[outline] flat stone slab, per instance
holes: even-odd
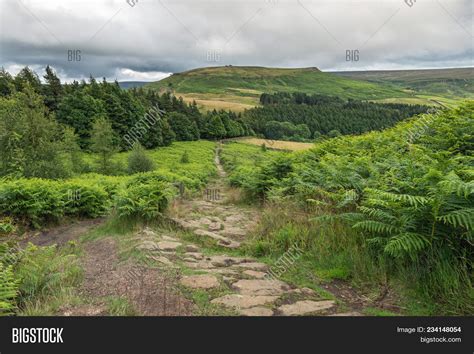
[[[257,279],[263,279],[265,277],[266,273],[264,272],[252,270],[246,270],[242,273],[244,274]]]
[[[222,224],[218,222],[213,222],[208,225],[208,230],[211,231],[218,231],[222,229]]]
[[[243,229],[236,227],[228,227],[221,231],[223,235],[231,237],[242,237],[246,236],[247,233],[248,232]]]
[[[174,251],[183,244],[180,244],[182,243],[171,241],[161,241],[157,243],[157,245],[158,249],[162,251]]]
[[[268,267],[266,264],[257,262],[244,262],[246,263],[242,263],[235,265],[238,267],[247,269],[252,270],[260,271],[264,271],[268,269]]]
[[[156,242],[148,240],[146,240],[142,242],[137,248],[141,250],[152,251],[158,251],[159,249],[158,245]]]
[[[240,247],[240,242],[235,241],[228,239],[224,240],[223,242],[223,240],[219,241],[218,244],[219,246],[232,249],[235,249]]]
[[[274,302],[278,299],[278,296],[256,296],[248,295],[232,294],[228,294],[230,295],[225,295],[221,297],[211,300],[211,303],[218,304],[239,309],[245,309]]]
[[[291,304],[283,305],[278,308],[282,315],[287,316],[293,316],[304,315],[312,313],[320,312],[334,307],[335,302],[331,300],[318,301],[306,300],[301,301]]]
[[[217,233],[201,229],[198,229],[194,231],[195,234],[199,236],[204,236],[209,237],[213,239],[218,241],[229,242],[230,240],[225,237],[218,234]]]
[[[195,269],[204,269],[208,270],[209,269],[214,268],[214,267],[211,263],[207,261],[200,260],[197,262],[185,262],[185,266]]]
[[[203,275],[198,275],[184,276],[180,281],[181,284],[187,287],[189,287],[195,289],[209,289],[219,287],[219,283],[218,278],[212,275],[205,274]]]
[[[242,279],[232,284],[233,287],[238,290],[240,294],[247,295],[281,295],[286,291],[290,290],[289,286],[285,283],[278,280],[270,280],[252,279],[250,280],[246,279]]]
[[[171,261],[167,258],[163,256],[155,256],[151,255],[146,257],[149,259],[151,259],[158,262],[171,267],[176,267],[176,265]]]
[[[205,257],[201,254],[203,253],[195,252],[186,252],[184,255],[188,257],[191,257],[195,259],[200,260],[204,258]]]
[[[143,234],[148,237],[155,237],[157,235],[153,230],[149,228],[146,228],[142,230],[142,234]]]
[[[249,259],[239,257],[235,257],[222,255],[217,255],[219,256],[212,256],[210,257],[210,261],[214,266],[221,267],[225,267],[236,264],[239,264],[243,262],[249,261]]]
[[[171,241],[176,242],[177,240],[177,239],[170,236],[163,235],[162,237],[161,235],[161,239],[165,241]]]
[[[186,245],[185,247],[185,251],[187,252],[191,252],[195,253],[199,251],[199,248],[197,246],[193,245]]]
[[[249,316],[266,317],[273,316],[273,312],[271,309],[263,307],[251,307],[253,308],[244,309],[240,311],[240,314],[245,316]]]

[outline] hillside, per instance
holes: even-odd
[[[196,100],[200,108],[217,109],[222,108],[240,111],[257,105],[261,92],[295,92],[316,93],[344,98],[380,100],[393,98],[406,99],[411,98],[410,94],[392,86],[346,78],[323,72],[316,68],[296,68],[292,69],[236,66],[227,66],[223,67],[215,67],[201,68],[175,74],[163,80],[151,83],[144,87],[161,90],[172,89],[176,95],[181,96],[186,100]]]
[[[361,71],[333,72],[333,74],[341,77],[379,84],[389,84],[411,93],[420,98],[430,99],[449,104],[453,100],[460,98],[470,98],[474,97],[474,68],[453,68],[451,69],[411,70]]]

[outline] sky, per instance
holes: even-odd
[[[281,67],[317,67],[323,71],[440,68],[474,66],[473,1],[467,0],[220,0],[0,0],[0,65],[14,74],[27,65],[42,74],[46,65],[52,66],[64,82],[91,76],[123,81],[156,81],[174,73],[205,66],[238,65]]]

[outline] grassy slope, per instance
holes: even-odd
[[[292,69],[253,67],[225,66],[227,67],[213,67],[196,69],[173,75],[163,80],[145,85],[146,88],[162,90],[171,87],[177,95],[182,96],[188,100],[196,99],[198,104],[206,108],[229,108],[237,111],[257,105],[261,93],[278,91],[316,93],[346,98],[365,99],[409,98],[410,94],[392,86],[349,79],[322,72],[315,68],[302,68]]]
[[[474,98],[474,68],[456,68],[454,69],[416,70],[380,71],[338,72],[332,73],[338,76],[362,81],[383,84],[390,84],[399,88],[412,95],[411,99],[420,102],[419,100],[436,101],[449,105],[454,104],[457,99],[462,98]]]

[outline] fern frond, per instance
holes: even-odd
[[[372,220],[365,220],[355,223],[353,226],[353,228],[373,233],[377,233],[392,234],[396,232],[400,232],[399,228],[393,225],[388,224],[383,222]]]
[[[469,230],[474,230],[474,208],[467,208],[469,209],[464,209],[453,211],[441,216],[437,216],[437,220],[441,221],[446,224],[449,224],[455,227],[463,227]]]
[[[395,236],[391,237],[384,248],[384,252],[385,252],[394,257],[398,257],[402,255],[407,255],[413,258],[421,250],[430,245],[430,242],[426,236],[420,234],[414,233],[402,233]]]

